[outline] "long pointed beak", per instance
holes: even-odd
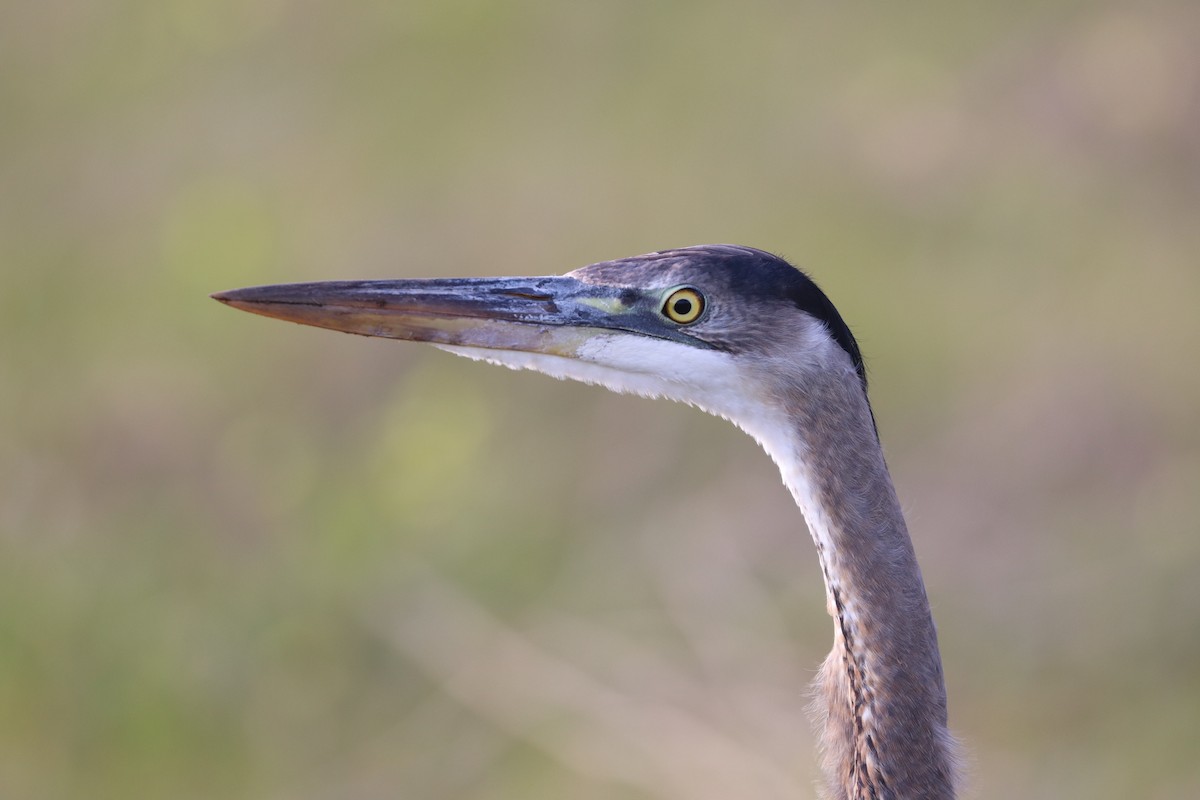
[[[288,321],[362,335],[452,345],[575,356],[580,344],[605,329],[636,329],[630,325],[638,315],[623,306],[609,287],[598,287],[565,275],[552,277],[328,282],[274,285],[237,289],[211,295],[218,301],[249,312]]]

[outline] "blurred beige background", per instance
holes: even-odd
[[[875,408],[939,621],[954,727],[968,746],[970,798],[1198,798],[1200,766],[1200,7],[1191,2],[829,4],[681,2],[387,2],[355,5],[274,0],[167,0],[88,4],[52,0],[0,8],[0,792],[4,798],[314,798],[711,800],[809,797],[816,773],[804,691],[832,639],[811,542],[772,465],[745,436],[697,412],[469,363],[432,350],[268,322],[218,306],[206,294],[241,285],[311,279],[545,273],[666,247],[731,240],[783,253],[812,272],[856,330],[869,359]]]

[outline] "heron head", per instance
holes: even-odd
[[[737,420],[781,376],[800,381],[806,371],[831,368],[856,373],[865,390],[865,375],[856,341],[832,304],[809,278],[782,259],[757,249],[728,245],[708,245],[659,252],[590,265],[561,276],[533,277],[327,282],[252,287],[215,294],[213,298],[237,308],[275,318],[357,334],[427,342],[460,355],[605,386],[615,391],[667,397]]]

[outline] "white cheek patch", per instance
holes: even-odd
[[[542,353],[516,351],[457,345],[433,344],[437,348],[456,355],[517,370],[530,370],[539,372],[558,379],[573,379],[588,383],[596,383],[599,379],[582,374],[581,366],[574,358]]]
[[[580,361],[605,368],[612,378],[604,384],[614,391],[637,391],[644,381],[653,381],[658,388],[655,393],[674,400],[699,405],[707,410],[716,411],[729,386],[737,384],[738,369],[732,358],[727,354],[664,340],[620,333],[597,335],[582,343],[576,355]]]
[[[434,346],[453,354],[518,370],[531,370],[559,379],[568,379],[594,385],[600,385],[620,393],[630,393],[648,397],[670,397],[666,382],[656,375],[637,375],[620,372],[608,366],[569,357],[543,353],[490,349],[476,347],[438,344]]]
[[[729,355],[698,349],[677,343],[624,334],[600,334],[581,343],[572,357],[540,353],[448,345],[436,346],[454,354],[518,369],[529,369],[562,379],[570,379],[603,386],[618,393],[629,393],[649,397],[663,397],[700,406],[715,413],[723,413],[729,393],[740,388],[736,367]]]

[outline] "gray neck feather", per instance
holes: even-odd
[[[910,537],[877,440],[869,406],[856,376],[836,370],[807,375],[801,387],[789,380],[777,398],[787,409],[794,439],[794,462],[784,463],[786,454],[774,453],[788,485],[800,505],[815,540],[826,585],[830,613],[834,618],[835,644],[818,677],[814,705],[820,727],[828,797],[838,799],[953,798],[955,745],[947,729],[946,697],[935,628]]]

